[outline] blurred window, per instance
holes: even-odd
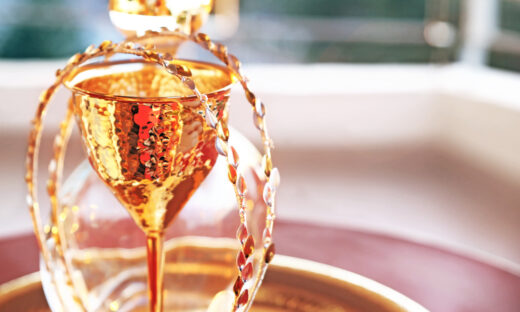
[[[239,2],[240,16],[238,27],[230,28],[233,32],[214,36],[221,39],[246,62],[273,62],[296,63],[331,62],[375,63],[381,62],[404,63],[442,63],[461,61],[520,71],[520,0],[323,0],[215,0],[220,7],[234,7],[226,4]],[[107,11],[107,0],[78,1],[74,0],[3,0],[0,12],[0,58],[62,58],[82,50],[89,44],[107,39],[118,40],[122,38],[109,21]],[[204,29],[211,33],[225,28],[214,27]]]
[[[108,17],[106,0],[90,0],[86,1],[70,0],[0,0],[0,57],[5,58],[64,58],[83,50],[89,45],[96,42],[100,42],[105,38],[120,38],[118,33],[111,25]]]
[[[459,1],[441,0],[414,1],[406,0],[329,0],[325,1],[305,0],[241,0],[241,24],[238,32],[231,42],[242,47],[247,51],[246,56],[249,60],[292,62],[413,62],[450,61],[454,59],[457,27],[460,5]],[[425,26],[429,26],[429,37],[425,39]]]
[[[499,13],[500,19],[498,30],[494,40],[490,48],[489,59],[489,64],[494,67],[513,70],[520,71],[520,0],[501,0]]]

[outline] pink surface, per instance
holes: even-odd
[[[481,311],[516,312],[520,311],[520,277],[481,262],[440,249],[382,235],[343,229],[283,222],[279,222],[275,232],[275,241],[279,242],[277,248],[279,253],[308,259],[333,265],[369,277],[402,293],[420,303],[431,311],[446,312],[477,312]]]
[[[520,277],[481,262],[440,249],[382,235],[345,229],[282,221],[276,224],[275,238],[278,253],[312,260],[329,264],[352,271],[373,279],[393,288],[420,303],[433,312],[470,312],[488,311],[507,312],[520,312]],[[35,240],[31,234],[0,240],[0,283],[37,270],[38,254]]]

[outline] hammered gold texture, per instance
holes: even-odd
[[[132,65],[143,65],[138,70],[95,76],[77,83],[72,88],[77,91],[74,97],[74,108],[82,135],[89,152],[89,158],[97,173],[129,211],[136,222],[144,231],[162,232],[178,213],[210,171],[218,156],[213,147],[215,143],[215,131],[205,123],[200,113],[204,108],[199,102],[191,103],[188,96],[193,93],[178,79],[172,78],[170,74],[154,65],[141,63]],[[217,68],[210,70],[199,67],[195,64],[191,64],[193,78],[201,92],[210,94],[208,98],[210,106],[214,108],[217,116],[221,116],[229,91],[213,93],[226,86],[231,82],[229,75]],[[126,63],[104,63],[102,68],[125,68]],[[84,73],[96,72],[96,66],[83,67]],[[95,94],[105,94],[110,96],[99,97]],[[158,98],[153,102],[148,98]]]

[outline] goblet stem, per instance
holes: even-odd
[[[147,233],[147,251],[148,273],[148,282],[149,304],[150,312],[163,312],[163,268],[165,259],[163,249],[163,237],[162,233],[155,232]]]

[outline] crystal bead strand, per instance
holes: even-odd
[[[56,82],[48,89],[42,93],[36,116],[29,140],[29,148],[27,156],[27,172],[26,179],[29,191],[28,204],[32,215],[38,241],[41,245],[44,236],[41,230],[39,215],[40,213],[37,199],[35,174],[37,167],[36,163],[44,115],[49,102],[56,90],[74,69],[90,59],[102,56],[109,57],[114,54],[118,53],[135,55],[163,66],[169,73],[178,77],[184,85],[191,89],[205,107],[206,118],[207,124],[217,131],[216,149],[221,156],[225,157],[228,164],[228,177],[234,187],[239,209],[240,219],[240,225],[236,235],[242,246],[237,257],[237,265],[240,273],[233,288],[236,296],[233,310],[244,309],[249,306],[258,287],[259,279],[264,275],[267,264],[271,261],[274,254],[274,245],[271,238],[274,218],[274,197],[279,181],[279,174],[277,168],[272,168],[271,151],[272,144],[265,125],[265,107],[248,88],[247,81],[240,71],[240,63],[236,57],[227,53],[227,48],[220,44],[213,44],[207,35],[201,34],[190,36],[180,32],[163,30],[163,32],[147,32],[145,36],[173,36],[181,39],[194,41],[223,61],[238,78],[245,92],[246,97],[253,107],[256,127],[260,130],[264,147],[263,166],[267,181],[264,188],[263,197],[267,206],[266,219],[266,225],[263,236],[263,254],[264,264],[258,273],[258,279],[250,296],[248,289],[242,289],[245,283],[251,279],[253,271],[252,262],[247,260],[254,250],[254,238],[248,233],[245,209],[245,196],[247,189],[244,178],[238,169],[239,163],[238,154],[233,146],[228,146],[229,136],[229,131],[225,122],[216,118],[207,102],[207,97],[199,92],[190,76],[191,72],[188,67],[172,63],[173,57],[167,53],[163,55],[154,51],[152,46],[145,49],[132,41],[132,37],[118,45],[106,40],[97,47],[89,46],[84,53],[72,55],[64,69],[56,71]],[[53,192],[57,192],[59,174],[55,172],[56,168],[61,168],[63,160],[62,153],[65,148],[59,148],[60,152],[55,153],[55,165],[51,167],[51,183]],[[50,265],[48,251],[45,246],[41,246],[46,265]]]

